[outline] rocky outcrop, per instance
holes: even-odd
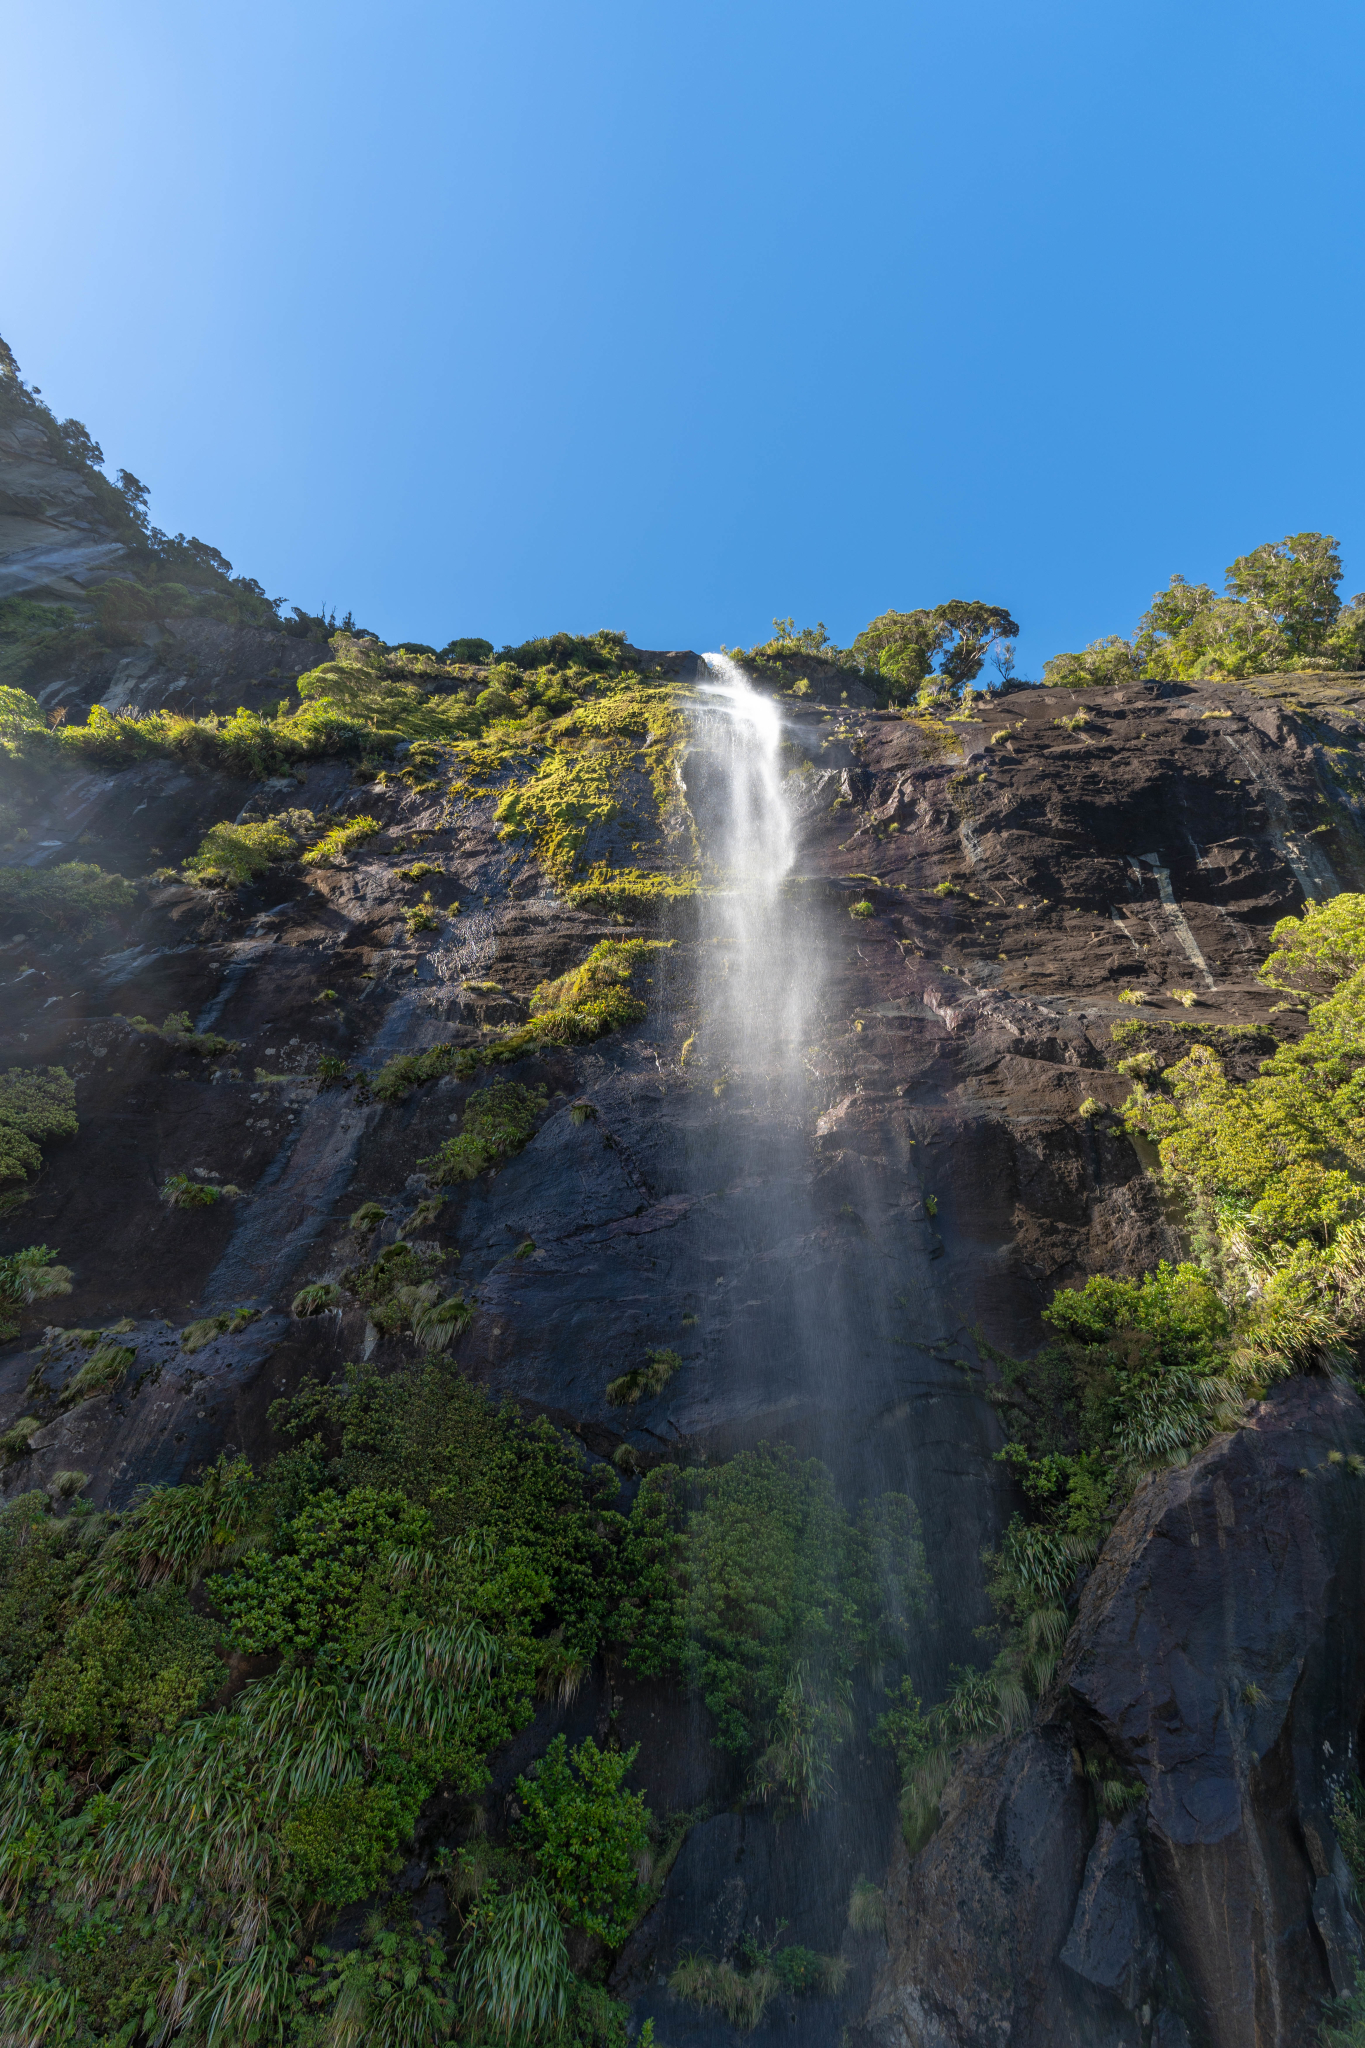
[[[1349,1987],[1363,1947],[1331,1814],[1333,1794],[1360,1765],[1359,1732],[1365,1696],[1365,1407],[1355,1393],[1323,1379],[1283,1383],[1235,1433],[1219,1438],[1185,1467],[1150,1478],[1119,1521],[1086,1587],[1058,1688],[1034,1728],[972,1760],[946,1802],[943,1826],[913,1863],[903,1855],[892,1888],[891,1958],[874,1995],[869,2023],[877,2039],[901,2048],[963,2048],[980,2043],[1106,2048],[1186,2039],[1209,2048],[1287,2048],[1311,2038],[1323,1996]],[[1098,1760],[1110,1784],[1131,1784],[1138,1804],[1120,1818],[1098,1816],[1083,1759]]]
[[[88,585],[110,575],[125,558],[125,548],[101,514],[92,488],[79,467],[55,460],[46,432],[37,422],[18,416],[0,419],[0,599],[38,591],[59,599],[80,599]]]

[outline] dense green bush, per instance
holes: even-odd
[[[96,924],[131,908],[138,901],[134,886],[121,876],[103,871],[96,864],[72,862],[44,868],[0,868],[0,914],[61,930],[78,937],[86,937]]]
[[[518,1778],[516,1790],[523,1811],[518,1833],[532,1852],[549,1891],[569,1921],[613,1946],[622,1940],[646,1899],[639,1868],[648,1848],[650,1816],[642,1796],[628,1791],[623,1782],[638,1752],[600,1752],[589,1738],[568,1755],[564,1735],[557,1736],[529,1778]]]
[[[74,1085],[63,1068],[53,1067],[43,1070],[14,1067],[0,1074],[0,1180],[25,1180],[42,1165],[41,1145],[77,1134]]]
[[[436,1154],[418,1161],[434,1185],[442,1186],[471,1181],[488,1168],[516,1155],[528,1143],[546,1106],[546,1091],[543,1085],[534,1090],[516,1083],[500,1083],[481,1088],[470,1094],[462,1111],[460,1134],[443,1143]]]
[[[717,1721],[717,1741],[751,1766],[756,1791],[777,1804],[816,1805],[830,1788],[834,1750],[849,1730],[849,1686],[858,1663],[905,1662],[928,1584],[916,1511],[906,1496],[888,1495],[866,1506],[855,1524],[839,1504],[827,1469],[816,1460],[800,1461],[788,1447],[764,1447],[710,1471],[682,1473],[664,1466],[646,1475],[627,1526],[619,1626],[626,1637],[628,1667],[646,1676],[677,1669],[697,1685]]]
[[[274,863],[290,859],[298,849],[294,836],[274,821],[240,824],[226,822],[215,825],[205,834],[195,854],[185,863],[186,873],[202,884],[221,883],[246,884]]]

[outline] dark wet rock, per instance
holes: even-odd
[[[949,1791],[942,1827],[893,1883],[892,1953],[869,2018],[879,2040],[915,2048],[974,2048],[977,2042],[1127,2044],[1159,2009],[1172,2015],[1159,2037],[1229,2048],[1309,2040],[1324,1996],[1350,1985],[1363,1945],[1331,1819],[1332,1792],[1359,1766],[1359,1724],[1365,1701],[1365,1480],[1349,1462],[1365,1451],[1365,1404],[1326,1379],[1283,1383],[1238,1431],[1218,1439],[1183,1468],[1149,1479],[1118,1523],[1088,1582],[1056,1695],[1036,1728],[975,1758]],[[1118,1825],[1094,1816],[1072,1745],[1098,1755],[1147,1795]]]

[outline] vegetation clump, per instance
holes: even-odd
[[[682,1360],[678,1353],[669,1349],[655,1348],[647,1351],[645,1364],[630,1370],[609,1382],[606,1388],[606,1399],[613,1405],[635,1405],[642,1397],[658,1395],[682,1366]]]
[[[64,1068],[30,1069],[13,1067],[0,1074],[0,1181],[25,1180],[42,1165],[41,1145],[76,1135],[75,1087]]]
[[[68,1294],[72,1291],[72,1275],[70,1269],[57,1263],[55,1253],[47,1245],[34,1245],[0,1256],[0,1342],[18,1335],[23,1309],[35,1302]]]
[[[869,675],[880,679],[892,702],[905,701],[927,707],[957,703],[979,674],[992,647],[1010,650],[1001,657],[1008,664],[1020,628],[1004,608],[976,601],[952,600],[934,607],[904,613],[888,611],[872,621],[854,640],[851,654]]]
[[[1061,653],[1044,664],[1044,683],[1075,688],[1124,684],[1143,677],[1176,680],[1204,677],[1242,678],[1266,673],[1365,669],[1365,593],[1344,604],[1338,592],[1343,565],[1333,536],[1304,532],[1259,545],[1227,566],[1223,597],[1206,584],[1191,585],[1179,574],[1154,597],[1131,640],[1112,634],[1077,653]]]
[[[827,1469],[816,1460],[802,1462],[786,1446],[742,1454],[716,1470],[686,1472],[658,1466],[642,1482],[627,1528],[621,1625],[630,1669],[647,1677],[678,1670],[697,1686],[715,1717],[719,1744],[747,1763],[755,1795],[774,1805],[808,1811],[829,1795],[836,1750],[851,1728],[850,1685],[857,1664],[906,1659],[914,1623],[922,1616],[928,1581],[916,1510],[906,1496],[890,1494],[865,1505],[856,1523],[840,1507]]]
[[[86,937],[98,924],[134,907],[138,897],[134,885],[118,874],[105,872],[93,863],[70,862],[51,867],[0,867],[0,915],[29,924],[40,924],[78,938]]]
[[[330,827],[302,856],[304,865],[332,865],[355,847],[376,835],[382,829],[377,820],[366,814]]]
[[[253,880],[273,863],[292,859],[298,848],[294,836],[275,821],[239,823],[223,822],[210,827],[195,853],[185,863],[185,873],[202,886],[243,885]]]
[[[170,1013],[160,1026],[153,1025],[140,1015],[126,1018],[128,1025],[140,1034],[160,1036],[179,1053],[207,1059],[236,1054],[240,1049],[240,1044],[213,1032],[195,1032],[188,1011]]]
[[[242,1193],[235,1185],[197,1180],[179,1172],[167,1175],[160,1192],[162,1201],[172,1208],[187,1209],[211,1207],[224,1198],[234,1199]]]
[[[459,1135],[444,1142],[435,1154],[417,1162],[437,1187],[473,1181],[480,1173],[517,1154],[530,1139],[545,1108],[546,1090],[543,1084],[535,1090],[510,1082],[487,1086],[470,1094],[463,1109]]]

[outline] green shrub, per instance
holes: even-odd
[[[519,1153],[534,1133],[536,1121],[545,1108],[546,1089],[543,1085],[534,1090],[513,1082],[487,1086],[470,1094],[462,1113],[460,1135],[445,1141],[436,1153],[417,1162],[436,1186],[445,1186],[474,1180],[482,1171]]]
[[[169,1014],[160,1026],[151,1025],[140,1015],[130,1017],[125,1020],[138,1034],[163,1038],[178,1053],[201,1058],[216,1058],[237,1053],[240,1049],[239,1043],[212,1032],[195,1032],[188,1011]]]
[[[645,1676],[680,1669],[698,1688],[716,1719],[719,1744],[752,1764],[761,1797],[807,1810],[823,1798],[831,1781],[833,1751],[849,1730],[848,1688],[858,1661],[905,1658],[929,1581],[914,1503],[893,1493],[865,1505],[856,1525],[839,1505],[826,1467],[767,1446],[713,1469],[686,1473],[662,1466],[644,1477],[627,1525],[618,1627],[627,1645],[627,1667]]]
[[[570,1757],[563,1734],[554,1739],[530,1778],[519,1778],[515,1789],[523,1811],[519,1827],[521,1837],[533,1851],[548,1889],[567,1919],[612,1946],[620,1943],[647,1898],[638,1869],[648,1847],[650,1816],[642,1796],[628,1791],[622,1783],[638,1752],[600,1752],[589,1738],[578,1745]]]
[[[351,1784],[304,1801],[290,1815],[280,1834],[294,1888],[305,1896],[338,1908],[373,1894],[401,1866],[401,1849],[412,1837],[425,1789],[422,1779],[409,1771],[406,1783]]]
[[[654,1396],[661,1392],[682,1365],[681,1356],[672,1350],[656,1348],[647,1352],[645,1365],[633,1369],[608,1383],[605,1396],[612,1405],[633,1405],[646,1395]]]
[[[241,1191],[231,1184],[218,1184],[197,1181],[184,1174],[167,1175],[160,1192],[160,1198],[169,1206],[175,1208],[200,1208],[212,1206],[225,1197],[236,1198]]]
[[[886,1926],[886,1902],[883,1890],[861,1875],[853,1886],[848,1905],[848,1924],[853,1933],[863,1935],[883,1933]]]
[[[382,1102],[392,1105],[402,1102],[413,1089],[457,1069],[459,1056],[456,1048],[449,1044],[440,1044],[423,1052],[400,1054],[386,1062],[370,1084],[372,1093]]]
[[[0,868],[0,915],[47,926],[79,938],[86,937],[100,923],[132,908],[137,902],[136,888],[122,876],[103,871],[95,864],[72,862],[49,868]]]
[[[68,1294],[72,1291],[72,1275],[70,1269],[55,1263],[55,1254],[45,1245],[34,1245],[0,1257],[0,1342],[19,1334],[22,1308],[35,1302]]]
[[[293,835],[275,821],[239,823],[224,822],[213,826],[204,836],[197,851],[185,863],[185,872],[202,884],[222,884],[245,885],[274,863],[292,859],[298,849]]]
[[[29,1069],[13,1067],[0,1074],[0,1180],[25,1179],[42,1165],[41,1144],[76,1135],[75,1087],[63,1068]]]
[[[365,1587],[386,1548],[420,1546],[430,1534],[430,1517],[411,1503],[399,1488],[377,1489],[359,1486],[342,1497],[328,1492],[316,1495],[285,1529],[276,1554],[253,1553],[223,1583],[217,1596],[238,1647],[251,1652],[281,1648],[312,1650],[325,1640],[349,1647]]]
[[[378,834],[382,828],[375,819],[367,815],[362,815],[334,826],[302,855],[304,865],[330,865],[357,846]]]
[[[531,1880],[506,1893],[479,1900],[466,1919],[466,1941],[457,1963],[456,1984],[473,2026],[471,2038],[499,2037],[510,2042],[555,2039],[565,2019],[572,1976],[564,1934],[557,1912],[543,1886]]]
[[[101,1771],[119,1750],[140,1747],[196,1710],[221,1681],[225,1673],[215,1651],[215,1630],[192,1611],[182,1590],[164,1587],[127,1599],[106,1600],[79,1616],[67,1628],[61,1648],[50,1655],[31,1677],[20,1711],[24,1722]]]
[[[132,1346],[102,1345],[94,1350],[61,1390],[60,1407],[67,1408],[111,1390],[119,1384],[135,1361],[136,1351]]]
[[[180,1345],[183,1352],[193,1354],[225,1334],[236,1334],[259,1318],[261,1312],[255,1308],[241,1307],[233,1311],[222,1312],[194,1321],[180,1331]]]
[[[874,906],[869,899],[864,898],[850,907],[850,915],[859,919],[865,919],[871,917],[874,913]]]
[[[323,1313],[339,1303],[342,1296],[342,1290],[334,1283],[322,1282],[309,1284],[297,1292],[291,1304],[291,1313],[297,1317],[306,1317]]]
[[[1141,664],[1130,642],[1117,635],[1108,635],[1091,643],[1078,653],[1063,653],[1046,660],[1042,679],[1047,685],[1077,688],[1119,686],[1140,681]]]
[[[540,985],[532,995],[530,1022],[473,1048],[463,1048],[451,1053],[455,1073],[467,1078],[481,1064],[510,1062],[544,1046],[588,1043],[607,1032],[642,1020],[647,1006],[630,989],[634,972],[650,953],[673,942],[637,940],[599,942],[582,965],[554,981]]]

